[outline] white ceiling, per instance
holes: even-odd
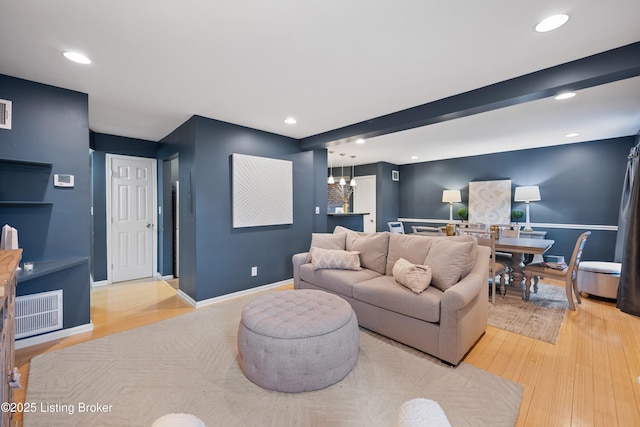
[[[297,138],[306,137],[432,101],[639,41],[640,0],[538,0],[530,3],[507,0],[466,0],[450,1],[326,0],[321,2],[236,0],[232,1],[192,0],[112,0],[106,3],[81,0],[0,0],[0,73],[88,93],[90,128],[97,132],[158,141],[195,114]],[[336,151],[354,155],[358,164],[382,160],[399,164],[635,134],[640,128],[640,80],[636,78],[580,91],[577,97],[561,103],[551,98],[372,139],[362,146],[348,144],[335,147]],[[555,32],[539,34],[532,29],[541,18],[559,12],[570,14],[570,22]],[[61,55],[64,50],[82,51],[94,61],[87,67],[70,62]],[[563,135],[571,130],[582,134],[569,142]],[[284,123],[286,116],[295,116],[299,123],[292,126]]]

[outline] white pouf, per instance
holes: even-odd
[[[417,398],[404,402],[398,410],[396,420],[396,427],[451,427],[448,418],[438,403],[432,400],[424,398]]]
[[[182,413],[171,413],[163,416],[155,420],[151,427],[206,427],[205,423],[194,415]]]
[[[621,264],[612,262],[584,261],[579,264],[577,278],[578,290],[585,293],[598,296],[612,299],[616,299],[618,288],[621,269]]]

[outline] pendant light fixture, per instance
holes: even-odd
[[[341,177],[339,183],[342,186],[346,185],[346,182],[344,178],[344,159],[345,153],[341,153],[340,155],[342,159],[341,164]]]
[[[330,174],[328,178],[328,184],[335,184],[335,180],[332,173],[332,154],[335,152],[333,151],[329,151],[330,169]]]
[[[351,187],[355,187],[357,184],[355,178],[354,169],[355,165],[355,163],[353,159],[357,156],[354,155],[350,156],[352,159],[352,169],[350,185]]]

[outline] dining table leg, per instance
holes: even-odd
[[[516,286],[520,286],[522,290],[522,300],[529,300],[529,291],[525,284],[525,276],[524,272],[525,266],[525,253],[512,252],[513,265],[513,269],[512,274],[513,278],[513,282]]]

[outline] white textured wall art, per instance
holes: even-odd
[[[263,226],[289,224],[293,224],[293,196],[292,161],[267,158],[238,154],[232,154],[232,189],[233,197],[232,204],[234,228]]]
[[[511,216],[511,180],[499,180],[495,181],[481,181],[469,183],[469,223],[483,223],[488,225],[495,224],[509,224]]]

